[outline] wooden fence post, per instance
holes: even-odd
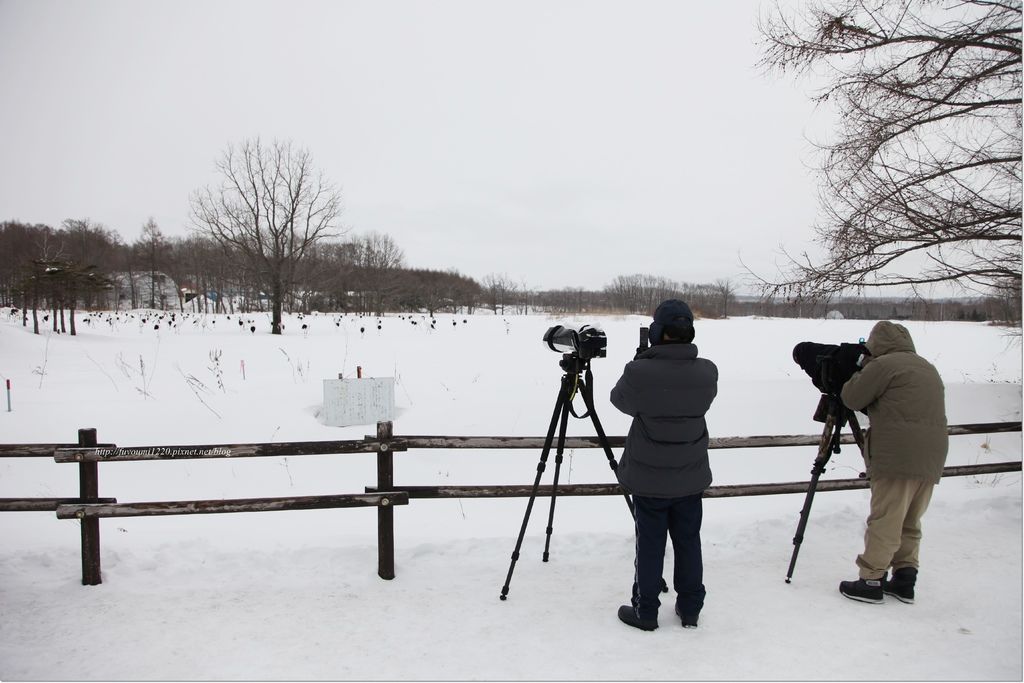
[[[381,505],[377,507],[377,576],[388,581],[394,579],[394,507]],[[394,486],[394,457],[391,451],[391,438],[394,428],[391,422],[377,422],[377,439],[380,443],[377,447],[377,490],[391,490]]]
[[[84,518],[80,520],[81,528],[82,585],[98,585],[102,583],[101,570],[99,518]],[[98,462],[79,462],[80,497],[83,501],[98,499]],[[94,447],[98,444],[96,428],[78,430],[78,447]]]
[[[377,510],[378,520],[378,574],[382,579],[391,580],[395,578],[394,557],[394,509],[390,506],[378,506]],[[393,455],[390,444],[393,434],[393,422],[377,422],[377,438],[379,442],[377,457],[377,483],[378,491],[391,491],[394,485],[393,476]]]

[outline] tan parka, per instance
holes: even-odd
[[[856,373],[842,388],[841,395],[844,404],[850,409],[866,412],[870,420],[866,443],[866,463],[869,477],[925,480],[939,484],[948,451],[948,431],[945,411],[944,386],[936,368],[917,354],[909,331],[902,325],[881,320],[874,326],[866,343],[871,355],[861,371]]]

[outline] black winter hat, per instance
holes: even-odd
[[[653,346],[663,342],[662,336],[666,327],[671,327],[684,329],[688,328],[692,329],[694,318],[691,310],[685,302],[677,299],[671,299],[662,302],[657,308],[654,314],[654,319],[649,329],[649,343]]]

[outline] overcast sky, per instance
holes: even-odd
[[[252,137],[287,139],[311,152],[315,164],[343,193],[342,227],[354,235],[375,231],[392,235],[412,267],[456,270],[479,279],[497,272],[531,288],[603,287],[618,275],[645,273],[693,283],[744,277],[742,261],[757,271],[774,275],[782,246],[795,254],[811,248],[818,205],[812,138],[819,139],[831,125],[831,114],[810,103],[811,83],[759,72],[756,19],[771,6],[758,0],[710,2],[469,0],[465,1],[112,1],[0,0],[0,131],[0,219],[59,225],[66,218],[90,218],[134,241],[151,215],[166,235],[185,235],[191,229],[189,196],[197,188],[217,182],[213,164],[228,144]]]

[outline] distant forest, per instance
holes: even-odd
[[[738,284],[727,278],[710,283],[688,283],[646,275],[618,275],[600,291],[577,288],[541,291],[529,289],[505,274],[491,274],[478,281],[455,270],[439,271],[407,267],[401,248],[388,236],[375,233],[342,240],[321,240],[313,246],[298,265],[283,298],[286,312],[332,311],[382,315],[387,312],[470,313],[483,309],[500,315],[545,312],[561,315],[609,313],[649,315],[662,299],[684,298],[700,317],[758,316],[820,318],[828,316],[862,319],[967,320],[1020,324],[1021,296],[948,299],[850,297],[827,300],[787,300],[738,295]],[[0,222],[0,306],[22,312],[27,325],[30,312],[52,312],[54,329],[66,310],[73,326],[74,310],[147,308],[202,313],[262,312],[272,305],[257,273],[239,267],[231,251],[207,236],[165,237],[152,220],[144,226],[140,238],[128,244],[116,232],[86,220],[66,220],[60,228],[14,221]]]

